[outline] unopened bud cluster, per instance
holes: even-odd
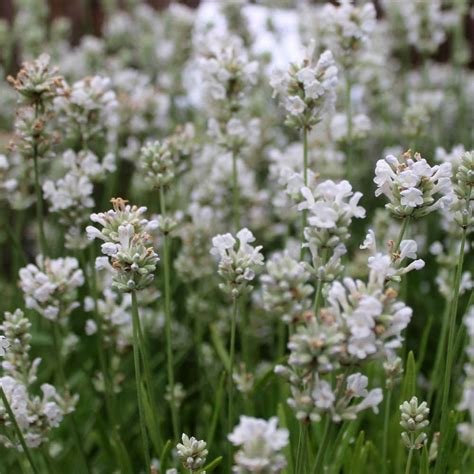
[[[206,449],[207,443],[202,440],[198,440],[194,437],[190,437],[183,433],[182,436],[182,443],[178,443],[176,447],[179,458],[181,461],[184,468],[193,472],[203,467],[209,451]]]
[[[421,449],[424,445],[427,439],[427,435],[423,431],[429,424],[428,418],[430,411],[426,402],[418,403],[418,399],[414,396],[410,401],[406,401],[400,406],[401,418],[400,424],[406,431],[402,432],[401,437],[406,447],[410,449]]]

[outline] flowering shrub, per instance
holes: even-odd
[[[67,19],[52,19],[44,0],[15,0],[16,15],[11,25],[0,19],[0,242],[2,246],[0,280],[0,472],[158,473],[389,474],[474,472],[474,322],[472,232],[474,228],[473,73],[465,27],[469,10],[467,1],[413,0],[294,2],[203,1],[195,10],[174,2],[161,11],[143,1],[105,2],[101,37],[84,34],[75,46],[68,41],[72,26]]]

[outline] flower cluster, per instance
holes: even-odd
[[[60,123],[62,123],[66,129],[66,133],[79,142],[82,146],[89,143],[94,139],[101,138],[105,134],[108,129],[113,129],[115,125],[116,117],[117,100],[115,92],[111,89],[111,79],[99,76],[93,76],[75,82],[71,87],[66,86],[63,96],[55,98],[54,105],[59,115]]]
[[[245,93],[249,86],[255,84],[257,78],[258,62],[250,60],[241,38],[231,35],[220,35],[212,31],[198,41],[202,47],[198,59],[198,66],[202,76],[204,97],[206,101],[220,120],[226,122],[241,108]]]
[[[28,447],[35,448],[48,441],[51,429],[59,426],[64,415],[74,410],[74,406],[77,400],[73,398],[66,400],[60,397],[53,386],[45,383],[41,385],[42,396],[34,396],[29,393],[31,386],[37,381],[37,369],[42,359],[36,359],[31,362],[29,356],[31,336],[30,332],[31,324],[20,309],[18,309],[12,313],[5,313],[5,318],[0,328],[4,332],[9,343],[2,366],[4,374],[0,379],[0,383],[20,429]],[[0,437],[0,443],[7,447],[14,447],[18,450],[22,450],[20,442],[12,428],[12,422],[2,402],[0,400],[0,421],[7,429]],[[2,349],[6,347],[4,343]]]
[[[79,306],[77,299],[77,289],[84,284],[84,276],[82,271],[76,258],[70,257],[51,259],[39,255],[36,259],[36,265],[30,264],[20,270],[20,286],[24,294],[26,306],[36,311],[44,317],[52,321],[58,321],[60,317],[68,316],[73,310]]]
[[[377,185],[376,196],[385,195],[390,202],[386,206],[397,218],[409,217],[418,218],[446,205],[450,201],[451,183],[451,167],[449,163],[444,163],[440,165],[431,166],[417,153],[413,154],[409,151],[399,159],[393,155],[389,155],[383,160],[377,162],[374,181]]]
[[[327,180],[317,184],[312,190],[308,187],[301,187],[301,193],[304,199],[298,206],[299,211],[308,210],[308,226],[305,230],[305,237],[311,250],[316,248],[323,249],[333,249],[350,237],[348,230],[353,218],[362,218],[366,215],[364,208],[358,205],[363,194],[359,192],[353,193],[351,184],[345,180],[338,183],[331,180]]]
[[[152,188],[159,188],[168,186],[175,176],[175,163],[172,155],[166,142],[162,143],[155,141],[147,144],[141,149],[139,165],[140,163],[140,169],[143,174],[145,182]]]
[[[339,5],[334,5],[330,3],[326,3],[321,11],[321,19],[323,23],[324,40],[330,49],[333,51],[337,58],[345,68],[352,66],[358,53],[361,51],[368,41],[376,25],[376,12],[373,3],[369,2],[365,3],[361,6],[355,6],[353,0],[339,0]]]
[[[331,51],[326,51],[315,61],[314,56],[315,44],[313,40],[306,51],[303,61],[299,64],[292,64],[288,70],[276,70],[272,73],[270,84],[274,91],[274,96],[279,96],[282,104],[287,112],[286,125],[299,129],[310,129],[320,121],[323,115],[334,107],[335,99],[335,90],[337,83],[337,68]]]
[[[141,216],[146,212],[146,207],[129,206],[121,197],[112,199],[113,209],[105,213],[91,214],[91,220],[101,225],[102,229],[100,230],[93,226],[88,226],[86,230],[89,238],[93,239],[97,238],[104,241],[101,247],[103,253],[110,258],[113,267],[116,271],[113,282],[114,286],[121,291],[129,292],[145,288],[153,281],[157,263],[159,259],[151,244],[151,238],[147,231],[157,228],[157,221],[149,221]]]
[[[260,253],[262,246],[252,247],[251,243],[255,241],[253,234],[247,228],[243,228],[237,234],[238,244],[233,236],[229,233],[213,237],[211,253],[219,258],[218,273],[225,281],[218,286],[233,298],[237,297],[252,290],[250,283],[255,278],[255,267],[263,265],[264,256]]]
[[[248,472],[269,472],[277,474],[283,470],[287,464],[285,458],[280,451],[288,444],[289,436],[288,430],[277,428],[278,418],[274,417],[267,421],[263,419],[259,419],[241,415],[239,424],[234,429],[228,436],[229,441],[235,446],[241,447],[234,456],[235,464],[233,468],[233,472],[240,474]]]
[[[58,69],[50,67],[50,57],[46,54],[41,54],[37,59],[32,62],[25,62],[15,78],[8,76],[8,80],[20,95],[25,103],[31,105],[40,105],[42,108],[48,102],[52,101],[64,84],[62,76],[56,75]]]
[[[402,432],[401,437],[406,447],[410,449],[421,449],[427,441],[427,435],[423,431],[429,424],[428,416],[430,411],[426,402],[418,403],[417,397],[413,396],[410,401],[406,401],[400,406],[401,418],[400,424],[406,431]],[[421,431],[418,435],[417,433]]]
[[[286,324],[295,324],[302,318],[304,313],[309,309],[311,305],[310,296],[314,290],[309,283],[310,273],[302,262],[299,262],[286,253],[276,253],[266,262],[266,273],[261,276],[263,304],[266,311],[270,313],[272,317],[281,318]]]
[[[193,472],[202,468],[206,460],[208,452],[206,448],[207,445],[205,441],[198,440],[194,437],[189,437],[183,433],[182,436],[182,443],[178,443],[176,447],[178,455],[182,463],[184,468]]]

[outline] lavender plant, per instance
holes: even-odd
[[[38,0],[15,0],[12,21],[0,21],[0,110],[0,319],[0,472],[226,473],[434,474],[474,472],[473,319],[474,135],[472,48],[469,42],[470,9],[467,0],[295,2],[200,2],[194,9],[175,2],[160,10],[141,0],[80,3],[82,23],[55,16],[55,9]]]

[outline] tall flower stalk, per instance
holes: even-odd
[[[140,365],[140,355],[143,351],[143,347],[141,347],[139,335],[139,316],[136,292],[132,290],[132,308],[133,340],[133,352],[135,376],[139,417],[140,430],[145,462],[145,472],[150,472],[151,464],[149,450],[149,443],[146,425],[143,399],[144,401],[144,385],[142,379],[142,373]]]
[[[154,402],[151,377],[145,339],[141,329],[137,298],[137,292],[149,286],[153,281],[157,263],[159,259],[152,246],[149,232],[158,227],[158,221],[149,221],[142,216],[146,211],[145,207],[130,206],[121,198],[112,199],[113,209],[105,213],[91,214],[91,220],[102,226],[100,230],[92,225],[86,228],[89,239],[99,239],[104,242],[101,247],[102,252],[111,260],[111,265],[114,271],[112,284],[118,291],[131,293],[132,301],[132,324],[134,348],[134,365],[139,415],[143,449],[147,473],[151,468],[149,454],[149,447],[144,408],[146,399],[152,406],[153,410],[156,406]],[[143,378],[140,361],[141,359],[145,375]]]
[[[234,385],[233,376],[235,352],[235,343],[237,328],[238,302],[241,295],[249,293],[253,288],[251,283],[255,276],[255,268],[260,265],[263,265],[263,256],[260,252],[261,246],[253,247],[251,244],[255,239],[253,235],[248,229],[244,228],[239,231],[236,236],[238,241],[230,234],[218,235],[212,239],[212,246],[211,253],[219,259],[218,272],[224,281],[219,285],[220,289],[232,298],[232,309],[229,346],[230,360],[228,379],[228,427],[231,428],[233,424],[233,405]]]
[[[171,324],[172,320],[171,309],[170,263],[169,246],[169,236],[165,229],[163,235],[163,252],[164,292],[165,302],[164,306],[165,316],[166,345],[168,382],[170,389],[170,400],[172,419],[174,438],[179,439],[179,422],[175,396],[175,387],[174,364],[172,347],[171,340],[172,342]],[[166,220],[166,198],[164,186],[160,186],[160,203],[162,220]]]

